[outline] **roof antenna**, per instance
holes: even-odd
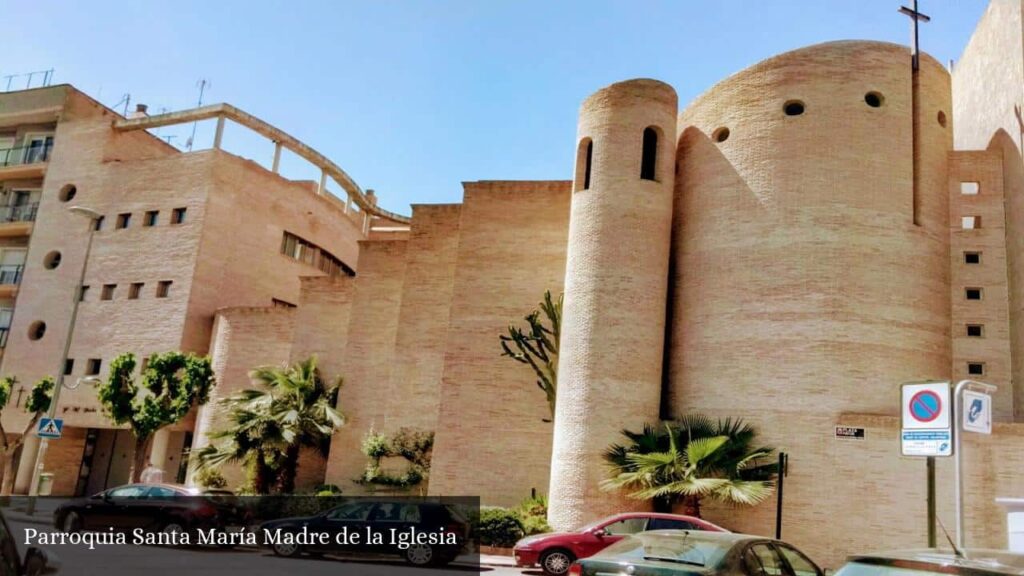
[[[198,81],[196,85],[199,89],[199,94],[197,107],[201,107],[202,105],[204,93],[206,88],[211,85],[210,80],[203,78]],[[186,142],[187,151],[192,151],[198,120],[193,123],[191,135]]]
[[[954,552],[954,555],[958,558],[965,558],[963,553],[956,545],[941,520],[937,515],[936,520],[943,532],[947,540]]]

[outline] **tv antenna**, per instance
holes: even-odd
[[[199,93],[197,105],[197,108],[202,106],[204,93],[207,87],[211,87],[212,85],[208,79],[202,78],[195,84],[199,89]],[[188,151],[192,151],[198,120],[193,123],[191,134],[186,143],[186,147]]]

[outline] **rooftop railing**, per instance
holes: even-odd
[[[54,144],[50,142],[45,144],[34,144],[25,146],[6,148],[0,148],[0,168],[9,166],[33,164],[44,162],[48,160]]]

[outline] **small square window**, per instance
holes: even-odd
[[[965,298],[968,300],[982,300],[983,291],[981,288],[965,288]]]
[[[128,295],[128,299],[134,300],[139,298],[142,289],[145,283],[131,283]]]
[[[184,223],[187,208],[183,207],[175,208],[172,213],[172,224],[180,224]]]
[[[86,300],[86,296],[88,291],[90,287],[89,285],[82,285],[80,289],[79,296],[79,300],[80,302],[84,302]]]
[[[131,219],[131,213],[123,213],[118,215],[116,225],[116,229],[124,229],[129,227]]]
[[[981,252],[964,252],[964,260],[965,264],[981,264]]]
[[[110,301],[108,300],[113,300],[117,284],[105,284],[102,289],[101,300]]]
[[[157,288],[156,293],[156,298],[164,298],[168,297],[172,281],[160,281]]]
[[[64,375],[70,375],[73,373],[74,363],[74,359],[69,358],[65,360],[64,371]]]
[[[985,364],[980,362],[968,362],[967,365],[967,371],[969,375],[985,375]]]
[[[961,182],[961,194],[966,195],[978,195],[980,190],[980,186],[978,182]]]
[[[967,324],[966,327],[966,332],[967,336],[972,337],[983,337],[984,333],[984,326],[980,324]]]
[[[87,363],[86,375],[99,375],[101,368],[102,359],[90,358]]]
[[[104,223],[105,218],[104,216],[100,216],[95,219],[94,224],[94,231],[98,231],[102,230]]]
[[[145,215],[144,222],[144,226],[151,227],[157,225],[159,213],[159,211],[147,211]]]
[[[981,217],[976,215],[970,216],[962,216],[962,229],[966,230],[975,229],[981,229]]]

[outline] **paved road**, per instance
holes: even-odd
[[[223,550],[200,548],[169,548],[157,546],[115,545],[97,547],[91,551],[84,545],[70,545],[44,547],[60,556],[61,564],[60,576],[136,576],[142,574],[149,576],[203,576],[207,575],[228,576],[253,576],[285,574],[303,576],[342,576],[346,575],[373,576],[465,576],[480,572],[493,576],[526,576],[540,575],[540,571],[524,571],[509,567],[480,567],[470,564],[455,564],[442,569],[422,569],[410,567],[400,562],[380,561],[348,561],[331,557],[321,558],[304,557],[296,559],[279,558],[268,552],[248,549]],[[24,551],[25,528],[47,530],[46,526],[36,522],[30,523],[9,519],[11,531],[19,541],[19,546]]]

